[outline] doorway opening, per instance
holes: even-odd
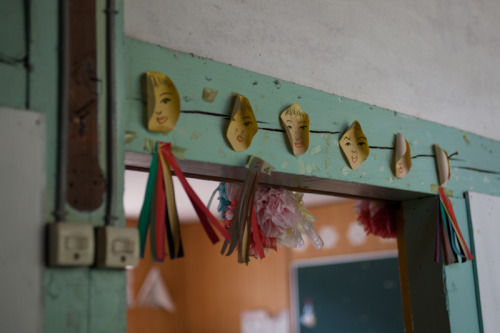
[[[357,262],[361,258],[388,256],[397,267],[397,241],[366,234],[359,222],[354,207],[355,199],[305,193],[304,197],[305,205],[317,219],[313,224],[325,243],[323,248],[317,251],[308,241],[303,248],[293,249],[279,246],[277,251],[270,251],[263,260],[251,260],[248,266],[238,264],[235,257],[220,255],[220,243],[212,245],[206,236],[187,197],[181,188],[175,188],[176,199],[181,221],[181,235],[184,247],[185,257],[160,263],[154,262],[148,252],[148,244],[145,257],[137,268],[128,272],[129,290],[128,332],[162,332],[166,330],[195,332],[200,331],[235,332],[251,328],[255,332],[256,327],[273,327],[275,333],[279,329],[298,332],[300,325],[300,314],[297,310],[301,300],[295,290],[297,281],[295,275],[298,268],[351,258],[344,263]],[[143,199],[147,173],[138,171],[126,170],[124,202],[128,226],[136,226]],[[189,182],[206,205],[219,182],[209,181],[190,178]],[[144,288],[153,288],[144,285],[153,269],[160,274],[163,285],[157,294],[144,297]],[[399,280],[386,283],[387,290],[399,293]],[[217,201],[211,204],[211,212],[217,217]],[[163,295],[158,300],[158,293]]]

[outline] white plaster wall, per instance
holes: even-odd
[[[500,141],[500,52],[500,1],[496,0],[390,0],[380,1],[358,0],[345,1],[335,0],[193,0],[172,1],[156,0],[125,0],[125,32],[126,36],[204,57],[321,90],[462,129]]]

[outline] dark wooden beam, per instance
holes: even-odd
[[[93,211],[102,205],[104,196],[106,190],[105,179],[99,163],[98,154],[99,143],[98,130],[98,88],[97,67],[96,10],[95,1],[70,1],[70,22],[69,83],[68,165],[67,174],[67,202],[76,209],[83,211]]]

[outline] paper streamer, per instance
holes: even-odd
[[[166,201],[164,184],[163,183],[163,174],[162,170],[161,159],[158,159],[158,163],[157,172],[155,191],[156,195],[155,206],[155,236],[151,238],[155,240],[155,261],[163,261],[165,256],[165,229],[166,207],[165,203]]]
[[[218,237],[210,225],[211,224],[226,240],[230,240],[232,238],[229,234],[201,201],[189,184],[177,163],[177,162],[172,152],[170,143],[165,143],[160,145],[159,151],[170,165],[181,183],[193,206],[210,240],[214,243],[219,241]]]
[[[440,243],[443,251],[445,264],[447,265],[459,262],[465,262],[474,258],[467,245],[458,224],[451,202],[444,192],[444,190],[441,186],[439,189],[438,202],[437,230],[436,243],[435,261],[439,263],[439,247]]]
[[[144,202],[141,210],[138,225],[139,236],[140,242],[140,257],[144,259],[144,253],[147,234],[150,222],[151,208],[151,204],[153,196],[155,186],[157,171],[158,164],[157,163],[157,154],[155,150],[152,155],[152,162],[150,167],[146,189]]]
[[[259,235],[255,235],[258,231],[257,220],[253,221],[253,203],[255,192],[257,186],[260,173],[266,163],[257,157],[251,156],[249,163],[250,163],[246,179],[241,190],[229,230],[232,237],[231,242],[224,242],[221,253],[230,256],[237,247],[238,249],[238,262],[243,263],[248,263],[250,242],[250,233],[253,232],[254,245],[259,256],[263,255],[263,250],[259,249],[257,243],[261,243],[259,239],[254,239]],[[253,223],[254,227],[250,228]]]
[[[183,251],[180,233],[180,225],[177,213],[174,190],[170,166],[162,154],[159,154],[161,164],[166,197],[166,203],[167,213],[165,217],[165,221],[170,257],[172,259],[183,257]]]

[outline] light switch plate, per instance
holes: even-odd
[[[57,222],[48,225],[48,262],[49,266],[91,266],[94,262],[94,230],[92,225],[88,224],[84,224],[64,222]]]
[[[108,226],[96,228],[96,249],[97,253],[96,258],[96,267],[115,268],[121,268],[137,266],[139,258],[139,239],[138,230],[135,228]]]

